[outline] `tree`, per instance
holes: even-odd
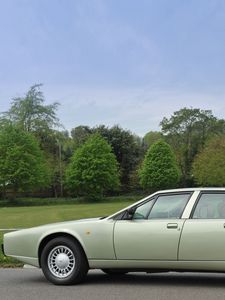
[[[56,102],[52,104],[48,105],[44,105],[45,100],[43,94],[41,90],[41,84],[36,84],[31,87],[24,97],[18,97],[13,99],[9,111],[2,113],[2,118],[10,120],[14,124],[26,131],[38,133],[39,132],[45,132],[55,127],[59,126],[59,121],[56,115],[56,111],[59,104]]]
[[[164,118],[160,124],[162,128],[163,133],[167,142],[171,145],[175,152],[182,174],[182,179],[183,185],[187,185],[192,184],[191,173],[191,168],[193,160],[195,156],[198,152],[202,150],[206,142],[211,136],[225,132],[225,120],[219,120],[213,116],[211,110],[205,110],[189,108],[182,108],[181,110],[174,112],[170,119]]]
[[[82,145],[83,145],[93,132],[93,131],[90,127],[81,125],[76,127],[71,130],[71,136],[74,142],[74,148],[76,149]]]
[[[38,143],[32,134],[28,133],[17,127],[11,125],[5,127],[1,129],[0,134],[0,186],[3,192],[7,189],[12,189],[15,195],[19,191],[29,191],[32,189],[34,189],[47,186],[49,181],[48,172],[47,168],[45,163],[43,154],[39,147]]]
[[[130,188],[130,180],[133,173],[141,159],[143,154],[143,150],[142,143],[141,139],[127,130],[122,129],[120,126],[116,125],[110,128],[103,125],[101,125],[93,129],[93,132],[97,133],[104,137],[111,146],[114,153],[119,163],[121,178],[121,183],[125,191]]]
[[[69,189],[72,193],[80,194],[92,199],[101,198],[104,192],[114,190],[119,187],[119,179],[118,164],[115,156],[112,152],[111,146],[98,134],[94,134],[79,148],[75,152],[68,167],[66,174],[66,182]]]
[[[104,125],[100,125],[93,128],[86,126],[79,126],[71,130],[71,135],[74,142],[74,149],[76,149],[85,143],[85,141],[89,138],[91,134],[97,133],[101,135],[110,144],[119,164],[121,177],[121,181],[123,189],[126,190],[130,189],[133,184],[131,181],[138,165],[144,153],[144,148],[143,143],[141,138],[131,133],[130,131],[122,129],[120,126],[116,125],[110,128]]]
[[[55,197],[58,197],[58,195],[63,196],[63,189],[64,191],[63,185],[65,173],[66,166],[69,162],[70,157],[71,158],[73,151],[72,141],[67,131],[60,132],[55,130],[51,132],[48,136],[48,149],[46,149],[45,154],[46,159],[50,170],[51,180],[51,189]]]
[[[145,156],[142,166],[140,170],[140,182],[143,188],[148,189],[160,189],[176,187],[179,181],[179,172],[175,156],[170,146],[164,141],[160,140],[151,146],[150,147]]]
[[[195,181],[198,185],[207,186],[212,186],[221,187],[225,185],[225,136],[221,137],[218,137],[211,140],[207,145],[196,157],[193,164],[193,174]]]
[[[143,138],[144,145],[147,149],[153,144],[157,141],[163,138],[163,136],[161,132],[155,131],[149,131]]]
[[[64,137],[64,132],[61,133],[55,129],[61,126],[57,114],[58,105],[57,101],[50,105],[46,105],[44,96],[41,90],[42,84],[38,84],[31,87],[25,95],[24,97],[13,98],[10,109],[6,113],[1,113],[0,124],[12,124],[27,132],[32,133],[38,140],[41,148],[44,152],[44,155],[47,161],[48,167],[50,171],[51,185],[51,189],[56,197],[60,192],[61,196],[63,191],[62,185],[62,181],[64,169],[64,158],[72,153],[69,148],[70,136]],[[67,148],[65,151],[65,144],[67,144]]]

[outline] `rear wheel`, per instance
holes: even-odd
[[[125,270],[119,269],[102,269],[103,272],[107,274],[112,276],[117,275],[123,275],[129,273]]]
[[[57,285],[66,285],[75,284],[83,281],[88,271],[88,263],[82,248],[78,243],[67,237],[57,237],[48,242],[44,248],[41,255],[41,264],[42,270],[47,280]]]

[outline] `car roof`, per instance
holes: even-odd
[[[158,193],[175,192],[192,191],[225,191],[225,187],[195,187],[191,188],[184,188],[174,189],[162,190],[156,192]]]
[[[134,203],[133,203],[127,207],[122,209],[119,211],[107,217],[106,219],[110,219],[114,217],[116,215],[120,213],[128,208],[136,205],[148,199],[148,198],[157,194],[157,195],[161,193],[172,193],[187,192],[204,191],[215,191],[219,192],[220,191],[224,191],[225,193],[225,187],[194,187],[192,188],[184,188],[174,189],[160,190],[153,193],[145,197]]]

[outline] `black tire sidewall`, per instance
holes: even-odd
[[[41,254],[41,267],[44,274],[47,280],[54,284],[59,285],[68,285],[78,283],[82,281],[86,275],[88,268],[87,260],[83,251],[83,250],[79,244],[75,241],[70,238],[66,237],[58,237],[49,241],[44,248]],[[75,259],[75,266],[73,271],[72,272],[68,277],[64,278],[58,278],[54,276],[51,272],[48,267],[48,257],[51,250],[58,246],[63,245],[67,247],[73,252]]]

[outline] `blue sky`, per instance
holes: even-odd
[[[225,118],[225,1],[219,0],[103,0],[0,0],[0,111],[8,110],[12,97],[21,96],[35,83],[44,83],[43,89],[47,103],[57,101],[61,103],[58,113],[61,121],[67,129],[83,124],[92,126],[100,124],[112,125],[118,124],[142,136],[150,130],[158,130],[161,119],[165,116],[169,117],[173,112],[185,106],[211,109],[216,116]]]

